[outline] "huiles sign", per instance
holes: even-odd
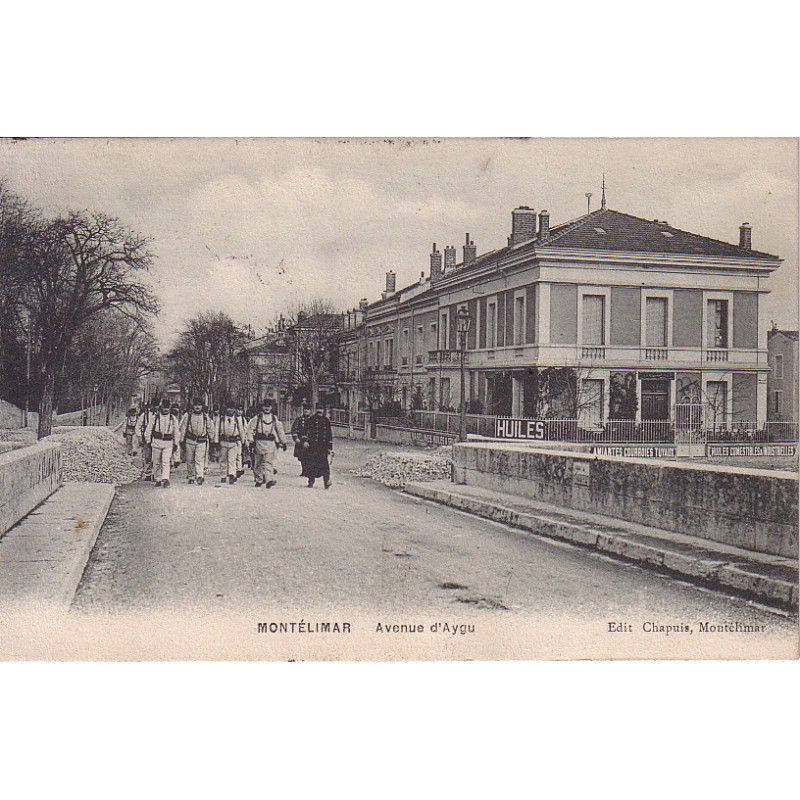
[[[546,429],[545,422],[541,420],[501,418],[495,420],[495,438],[511,440],[546,440]]]

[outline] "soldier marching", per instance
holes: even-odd
[[[209,456],[209,447],[216,439],[217,435],[215,422],[205,410],[202,400],[195,398],[189,411],[183,415],[180,424],[180,439],[184,446],[188,483],[202,485],[205,478],[205,472]]]
[[[169,398],[164,398],[160,408],[155,413],[151,413],[145,429],[144,440],[150,446],[152,455],[152,471],[158,488],[167,488],[170,484],[170,473],[173,455],[175,448],[179,447],[179,420],[172,414]]]
[[[154,480],[157,488],[169,488],[172,470],[185,461],[187,484],[203,485],[207,476],[208,464],[215,456],[221,467],[221,483],[234,484],[244,475],[246,465],[253,469],[255,487],[271,488],[277,484],[277,457],[279,450],[287,451],[287,435],[270,399],[265,400],[246,416],[242,406],[232,401],[227,402],[221,415],[208,409],[201,398],[195,397],[185,414],[166,397],[159,403],[156,398],[136,417],[134,408],[130,410],[125,422],[125,438],[141,443],[144,480]],[[302,464],[302,476],[308,478],[308,487],[313,487],[317,478],[322,477],[326,489],[331,486],[329,458],[333,455],[331,425],[320,406],[312,417],[310,408],[304,405],[300,414],[292,424],[291,435],[294,445],[294,455]]]
[[[275,475],[277,471],[275,464],[278,447],[286,451],[286,438],[282,424],[273,411],[273,405],[271,401],[265,400],[259,413],[250,420],[247,429],[248,438],[253,444],[253,468],[256,487],[264,486],[268,489],[275,485]]]

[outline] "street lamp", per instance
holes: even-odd
[[[460,357],[460,412],[459,441],[466,441],[466,413],[465,390],[465,361],[467,338],[471,323],[471,316],[466,306],[461,306],[458,310],[456,317],[456,329],[459,337]]]

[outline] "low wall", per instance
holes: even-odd
[[[387,443],[421,445],[448,445],[457,440],[457,435],[436,431],[432,431],[377,424],[375,440]]]
[[[38,443],[33,445],[8,452],[0,455],[0,537],[61,486],[61,445],[56,443]]]
[[[23,427],[23,420],[24,412],[14,405],[4,400],[0,399],[0,428],[10,428],[14,429]]]
[[[335,438],[340,438],[364,440],[369,440],[369,429],[365,429],[332,423],[331,427],[332,431],[332,436]]]
[[[711,465],[694,465],[645,459],[625,459],[545,449],[520,449],[499,444],[463,443],[453,447],[454,479],[457,483],[480,486],[570,508],[591,512],[703,538],[760,552],[796,558],[798,554],[798,476],[792,473]]]

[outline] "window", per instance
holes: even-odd
[[[443,312],[441,316],[440,337],[441,335],[440,349],[445,350],[449,349],[450,345],[449,340],[448,312]]]
[[[525,332],[525,300],[524,296],[515,297],[514,310],[514,345],[520,346],[524,344]]]
[[[388,367],[392,367],[394,362],[394,340],[390,338],[385,340],[385,350],[386,360],[385,365]]]
[[[376,355],[375,366],[380,367],[382,363],[382,342],[379,340],[375,342],[376,348]]]
[[[605,297],[601,295],[583,295],[582,316],[582,345],[605,345]]]
[[[603,380],[587,379],[581,380],[581,387],[579,401],[579,419],[584,427],[593,427],[597,426],[602,422],[603,416],[603,398],[604,384]]]
[[[774,356],[775,374],[775,378],[781,379],[784,377],[783,368],[783,354],[777,354]]]
[[[595,232],[604,236],[607,232],[604,228],[598,227],[594,227]]]
[[[422,325],[418,325],[416,331],[415,354],[415,364],[422,364],[423,360],[422,352],[424,348],[424,331]]]
[[[773,391],[773,396],[774,414],[779,417],[782,413],[782,398],[783,392],[779,390]]]
[[[451,406],[451,399],[450,378],[442,378],[440,381],[440,392],[439,403],[442,408]]]
[[[496,322],[497,318],[496,307],[496,303],[489,303],[487,306],[487,329],[486,334],[487,347],[492,348],[496,347]]]
[[[672,238],[673,236],[673,234],[671,232],[667,231],[661,231],[662,236],[666,237],[667,238]]]
[[[728,348],[728,300],[709,300],[707,304],[707,326],[706,337],[707,347],[712,348]]]
[[[370,340],[368,348],[368,366],[372,367],[375,365],[374,354],[374,342]]]
[[[727,417],[727,409],[728,387],[726,382],[722,381],[709,381],[706,386],[706,395],[709,421],[714,428],[725,425]]]
[[[645,347],[667,347],[667,298],[654,298],[648,297],[646,300],[646,330]]]

